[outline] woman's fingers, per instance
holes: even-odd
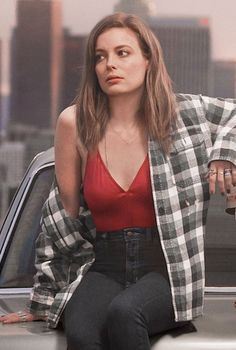
[[[4,324],[13,323],[19,322],[19,317],[15,312],[14,314],[10,314],[2,316],[0,316],[0,322]]]
[[[236,167],[234,166],[232,166],[232,174],[231,172],[232,180],[232,185],[235,186],[236,186]]]
[[[224,194],[226,189],[226,185],[224,175],[224,170],[223,168],[219,168],[217,171],[217,180],[219,189],[221,194]]]
[[[230,190],[232,186],[236,186],[236,167],[231,163],[227,161],[215,161],[211,162],[210,167],[208,173],[209,189],[211,194],[215,193],[216,189],[216,184],[217,184],[221,193],[222,194],[227,193],[225,192],[230,193]]]
[[[225,168],[224,170],[224,174],[225,188],[227,193],[230,193],[230,189],[232,185],[232,172],[231,168]]]
[[[25,322],[30,322],[39,319],[38,317],[29,313],[25,311],[18,311],[20,312],[12,313],[5,315],[0,316],[0,323],[7,324]]]
[[[216,183],[217,175],[217,171],[215,166],[211,165],[209,170],[208,172],[208,176],[209,188],[210,194],[214,194],[215,192]]]

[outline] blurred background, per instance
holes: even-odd
[[[101,17],[113,12],[120,11],[138,14],[149,24],[161,42],[167,67],[173,82],[175,92],[181,92],[234,98],[236,94],[236,24],[235,20],[236,6],[235,0],[226,0],[222,3],[214,0],[200,0],[196,2],[187,0],[79,0],[0,0],[0,224],[28,165],[35,155],[53,145],[54,129],[58,115],[62,110],[73,102],[79,87],[83,65],[83,57],[87,34]]]

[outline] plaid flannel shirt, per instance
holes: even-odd
[[[209,188],[207,180],[208,163],[214,160],[227,160],[236,165],[236,100],[205,97],[198,95],[190,95],[178,94],[177,98],[178,128],[172,135],[173,141],[169,155],[165,157],[158,142],[149,139],[148,147],[151,179],[157,226],[169,276],[176,321],[190,320],[202,314],[203,308],[204,284],[204,234],[209,198]],[[43,208],[41,223],[42,231],[37,239],[36,248],[36,264],[37,272],[30,300],[29,310],[38,315],[47,315],[49,327],[56,327],[66,304],[93,261],[93,242],[96,235],[96,231],[91,214],[84,201],[81,193],[81,207],[78,219],[73,219],[68,216],[61,203],[57,185],[55,181],[50,194]]]

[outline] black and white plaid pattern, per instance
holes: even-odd
[[[178,104],[178,129],[172,134],[173,142],[169,155],[165,157],[159,144],[153,140],[149,140],[149,157],[153,197],[156,214],[156,220],[169,275],[176,321],[190,320],[202,314],[204,289],[204,234],[209,197],[209,192],[207,179],[208,163],[213,160],[227,160],[236,165],[236,100],[230,99],[219,99],[200,96],[179,94],[177,98]],[[29,307],[30,311],[39,315],[48,315],[48,323],[50,327],[55,327],[66,304],[93,261],[93,251],[92,246],[96,233],[95,227],[90,212],[85,203],[81,194],[81,206],[79,219],[71,219],[66,213],[62,206],[56,182],[54,182],[50,195],[44,206],[42,216],[42,232],[37,241],[37,254],[36,261],[37,273]]]

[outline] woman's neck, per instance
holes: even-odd
[[[121,95],[119,96],[113,96],[109,98],[110,119],[113,123],[114,124],[122,124],[127,127],[138,123],[138,114],[140,99],[135,96],[136,97],[125,95]]]

